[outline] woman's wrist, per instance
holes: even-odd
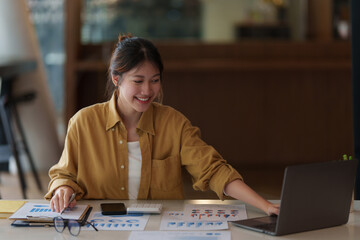
[[[65,190],[69,190],[73,192],[74,193],[75,192],[74,189],[69,186],[65,185],[61,186],[57,188],[53,191],[53,197],[58,191]]]
[[[269,201],[266,200],[266,203],[263,210],[267,215],[270,215],[270,209],[272,205]]]

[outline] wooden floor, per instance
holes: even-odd
[[[251,168],[249,169],[243,169],[241,172],[245,182],[252,188],[262,196],[267,199],[279,199],[280,197],[283,173],[283,169],[277,168],[271,169],[267,168],[265,169]],[[23,199],[22,195],[19,180],[17,175],[1,172],[0,173],[0,194],[2,199]],[[49,181],[50,180],[46,172],[44,173],[40,173],[40,177],[43,190],[39,190],[36,185],[33,177],[29,172],[26,176],[26,181],[28,185],[27,196],[28,199],[42,199],[46,192]],[[211,191],[204,192],[192,190],[191,177],[186,173],[183,178],[184,184],[185,199],[218,199],[217,195]]]

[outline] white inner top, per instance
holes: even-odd
[[[127,143],[128,149],[128,154],[129,160],[128,158],[129,165],[128,178],[129,176],[128,183],[128,191],[129,199],[137,199],[138,194],[139,190],[141,174],[141,168],[142,162],[140,146],[139,141],[135,141],[137,142],[129,142]]]

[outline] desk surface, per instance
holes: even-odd
[[[323,239],[332,240],[336,240],[340,239],[345,240],[352,240],[359,239],[360,233],[360,201],[355,201],[354,210],[350,215],[348,223],[344,225],[330,228],[306,232],[288,235],[280,237],[275,237],[239,228],[229,224],[231,232],[231,239],[245,239],[249,240],[264,239],[285,239],[290,240],[294,239],[318,240]],[[72,239],[99,239],[103,240],[108,239],[127,239],[130,234],[130,231],[101,231],[97,232],[91,231],[82,231],[77,238],[71,236],[67,230],[61,234],[56,232],[54,228],[30,227],[25,227],[21,228],[17,227],[10,227],[11,221],[7,219],[0,219],[0,239],[25,239],[29,240],[34,239],[38,240],[47,239],[65,240]],[[182,210],[185,204],[241,204],[241,202],[236,200],[227,200],[223,201],[217,200],[165,200],[163,201],[154,201],[163,203],[163,210],[167,211],[171,210],[178,211]],[[145,230],[152,231],[159,230],[161,218],[161,215],[151,215]],[[118,202],[116,201],[81,201],[77,204],[88,204],[94,207],[93,211],[99,211],[101,202]],[[249,218],[261,216],[265,216],[262,212],[250,206],[247,206],[247,213]],[[48,201],[42,200],[30,200],[28,201],[43,203]],[[130,201],[122,201],[127,205],[136,201],[128,200]]]

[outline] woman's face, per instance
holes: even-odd
[[[161,89],[160,74],[159,69],[155,65],[148,61],[146,61],[135,67],[122,75],[122,79],[113,79],[113,81],[120,81],[118,88],[119,92],[118,99],[118,103],[120,112],[126,116],[129,116],[133,114],[145,112],[149,107],[151,103],[156,99]]]

